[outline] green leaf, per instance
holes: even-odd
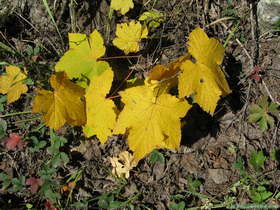
[[[119,208],[123,206],[124,204],[124,202],[118,201],[111,201],[109,205],[109,209],[111,209],[111,210]]]
[[[20,178],[13,178],[12,181],[13,187],[13,191],[15,192],[19,191],[23,189],[25,184],[25,177],[23,176],[18,177]]]
[[[0,112],[3,112],[4,110],[4,104],[7,100],[7,95],[3,95],[5,96],[0,96]]]
[[[82,208],[83,208],[87,209],[88,205],[88,203],[86,202],[76,202],[70,205],[73,207]]]
[[[4,173],[0,173],[0,181],[2,181],[3,188],[5,189],[9,187],[9,186],[12,182],[11,178],[6,174]]]
[[[252,165],[255,170],[255,171],[259,172],[264,166],[265,161],[266,159],[266,155],[265,157],[262,151],[258,151],[260,152],[252,152],[251,157],[249,161],[251,165]]]
[[[249,108],[249,111],[250,113],[248,117],[248,121],[252,123],[258,123],[259,126],[262,132],[263,132],[267,131],[270,126],[271,129],[274,125],[274,119],[269,115],[274,115],[275,117],[277,113],[279,113],[278,107],[280,107],[278,105],[272,102],[269,103],[268,98],[265,96],[259,97],[258,104],[251,105]]]
[[[270,153],[270,156],[273,161],[276,161],[277,159],[278,154],[280,154],[280,149],[275,149],[277,148],[273,149]]]
[[[249,197],[255,202],[259,203],[263,202],[273,195],[273,193],[269,191],[268,192],[264,186],[259,186],[256,188],[254,188],[250,190],[250,192]]]
[[[7,125],[6,121],[0,118],[0,139],[1,139],[6,136]]]
[[[186,202],[182,201],[178,203],[172,202],[170,203],[169,208],[172,210],[184,210],[185,208],[185,203]]]
[[[153,150],[150,155],[150,162],[153,163],[157,162],[164,163],[165,161],[164,155],[157,150]]]

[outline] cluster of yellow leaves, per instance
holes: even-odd
[[[89,35],[77,33],[69,33],[69,49],[61,58],[55,66],[56,73],[51,76],[50,83],[53,90],[38,89],[34,102],[32,112],[37,113],[42,113],[45,124],[54,129],[58,129],[66,123],[77,126],[82,126],[86,137],[95,135],[103,145],[112,134],[127,134],[129,148],[133,151],[133,156],[127,151],[120,153],[118,157],[109,158],[115,175],[129,177],[129,172],[139,161],[156,148],[179,149],[181,137],[181,120],[186,114],[192,105],[187,102],[186,97],[193,97],[195,103],[199,104],[203,110],[213,115],[219,99],[231,92],[220,66],[224,56],[224,48],[218,40],[208,37],[202,29],[198,28],[191,32],[187,43],[188,54],[177,59],[166,66],[162,65],[157,65],[150,70],[143,84],[118,92],[124,105],[122,110],[118,111],[113,100],[108,97],[112,85],[114,74],[109,64],[99,59],[105,55],[106,49],[101,35],[96,29]],[[157,28],[165,18],[163,14],[155,10],[153,11],[145,12],[139,17],[139,21],[133,20],[126,23],[117,24],[116,31],[116,36],[112,44],[120,49],[126,54],[138,52],[141,48],[140,40],[148,37],[148,28]],[[0,93],[8,95],[8,103],[15,101],[19,98],[21,94],[27,92],[27,87],[23,82],[27,76],[16,66],[7,66],[5,75],[0,76]],[[133,0],[112,0],[110,7],[114,10],[119,10],[122,15],[126,14],[130,9],[134,7]],[[178,88],[178,96],[169,93],[173,87]],[[71,79],[79,79],[75,84]],[[140,21],[145,23],[141,26]]]
[[[8,104],[18,100],[21,95],[22,94],[27,92],[28,90],[27,86],[23,83],[24,81],[27,77],[24,73],[21,72],[20,68],[19,68],[15,66],[7,66],[6,69],[6,75],[4,75],[0,76],[0,93],[3,94],[7,94],[7,102]]]
[[[69,49],[55,66],[56,73],[50,77],[50,83],[53,90],[38,89],[37,95],[34,100],[33,113],[42,113],[45,123],[52,128],[57,129],[66,124],[83,126],[84,133],[88,137],[96,135],[102,143],[105,143],[109,136],[116,134],[127,134],[129,148],[134,152],[133,157],[128,153],[122,153],[117,157],[111,159],[115,174],[129,176],[128,172],[141,159],[156,148],[179,149],[181,134],[181,120],[192,106],[186,101],[185,97],[193,96],[195,101],[207,112],[213,115],[219,99],[231,92],[220,66],[224,55],[224,48],[218,40],[209,37],[199,27],[190,34],[188,44],[188,54],[177,59],[166,66],[156,65],[148,74],[144,84],[118,92],[124,105],[122,110],[118,111],[112,99],[108,98],[113,80],[114,74],[108,62],[97,60],[105,54],[105,48],[102,36],[95,29],[88,38],[85,34],[69,34]],[[116,32],[117,36],[112,43],[127,53],[140,51],[139,41],[147,36],[148,30],[138,22],[132,21],[127,24],[118,24]],[[6,69],[6,75],[0,77],[0,92],[8,95],[8,103],[18,100],[21,93],[27,92],[27,86],[22,82],[27,77],[16,67],[9,65]],[[81,79],[86,76],[91,83],[74,83],[70,79],[76,78]],[[169,94],[170,89],[178,86],[179,96]],[[124,161],[124,165],[119,162]]]

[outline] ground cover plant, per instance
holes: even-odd
[[[257,23],[256,2],[234,1],[217,2],[177,0],[167,2],[158,0],[152,1],[115,0],[109,1],[44,1],[32,4],[26,2],[20,7],[7,2],[8,11],[2,10],[0,50],[1,73],[0,78],[0,136],[1,140],[0,167],[0,207],[4,209],[16,208],[23,209],[197,209],[222,208],[279,208],[279,135],[279,79],[280,49],[278,29],[261,34]],[[14,20],[19,24],[15,29],[10,25]],[[39,24],[37,13],[44,14]]]

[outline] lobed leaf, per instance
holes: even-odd
[[[84,125],[86,121],[85,107],[85,103],[82,99],[84,95],[84,89],[76,85],[68,79],[67,75],[63,71],[51,76],[50,81],[52,87],[54,91],[39,89],[34,101],[32,112],[35,113],[43,113],[43,118],[46,124],[50,127],[54,129],[58,129],[66,123],[73,125]]]
[[[218,101],[220,97],[229,94],[231,91],[227,83],[225,76],[221,70],[219,66],[222,62],[224,55],[224,49],[221,43],[217,40],[213,38],[209,38],[201,28],[197,28],[190,33],[188,44],[188,50],[191,55],[196,61],[186,60],[181,66],[182,74],[179,75],[179,83],[178,87],[179,91],[179,97],[183,97],[188,96],[194,94],[195,100],[205,111],[213,115]]]
[[[70,79],[75,78],[82,78],[82,75],[87,77],[89,79],[94,75],[99,75],[105,70],[102,66],[97,59],[101,57],[105,54],[105,48],[103,39],[100,33],[95,29],[88,38],[85,34],[73,33],[69,33],[69,45],[70,49],[63,55],[57,63],[55,67],[56,72],[66,72]]]
[[[140,49],[139,43],[141,39],[146,38],[147,38],[148,32],[148,31],[147,27],[141,25],[140,23],[133,20],[128,23],[118,24],[117,23],[116,35],[117,37],[113,40],[113,44],[120,49],[124,51],[125,55],[131,52],[138,52]]]
[[[114,128],[116,121],[116,114],[115,112],[116,108],[114,102],[110,99],[106,99],[106,95],[109,93],[113,79],[113,72],[110,67],[99,76],[92,77],[90,85],[87,89],[86,98],[87,122],[83,130],[87,137],[94,135],[96,135],[102,143],[105,143],[108,137],[112,135],[112,131]]]
[[[178,149],[179,147],[181,135],[181,129],[180,118],[184,116],[191,106],[187,102],[179,100],[176,97],[169,94],[162,94],[155,97],[153,89],[146,86],[140,86],[127,89],[121,92],[120,93],[125,106],[119,116],[114,133],[117,134],[121,134],[128,133],[128,144],[130,149],[134,152],[134,156],[137,161],[143,158],[155,148],[163,148]]]
[[[111,3],[110,7],[115,10],[120,10],[121,14],[123,15],[127,13],[128,11],[134,7],[133,1],[131,0],[112,0]]]
[[[7,102],[8,104],[13,102],[19,99],[21,95],[22,94],[27,92],[28,90],[27,86],[22,82],[28,77],[23,73],[22,73],[19,67],[15,66],[7,66],[6,69],[6,75],[4,75],[0,76],[0,93],[3,94],[7,94]]]

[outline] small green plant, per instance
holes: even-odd
[[[249,161],[250,163],[253,167],[256,172],[260,172],[263,167],[267,157],[266,157],[262,151],[258,151],[260,152],[252,152],[251,157]]]
[[[32,152],[36,152],[45,147],[47,143],[46,141],[39,141],[37,137],[33,136],[31,136],[30,139],[31,139],[33,143],[33,147],[29,147],[29,150]]]
[[[184,210],[185,208],[185,202],[183,201],[181,201],[177,203],[176,202],[172,202],[169,204],[169,208],[172,210]]]
[[[266,185],[270,184],[269,182],[265,181],[263,182],[261,182],[258,186],[254,187],[251,188],[250,191],[249,197],[255,202],[257,203],[261,203],[265,201],[273,195],[273,193],[267,190],[265,186]]]
[[[6,136],[7,125],[6,121],[0,118],[0,139],[1,139]]]
[[[272,29],[276,30],[280,30],[280,18],[272,25]]]
[[[269,102],[267,96],[264,96],[260,97],[257,104],[252,105],[249,107],[249,111],[250,113],[248,117],[248,121],[254,123],[258,123],[259,127],[263,133],[264,132],[267,131],[270,126],[270,128],[274,127],[274,119],[272,116],[272,115],[276,117],[279,112],[278,107],[278,105],[272,102]]]
[[[150,155],[150,162],[153,163],[158,162],[163,163],[165,162],[165,158],[164,155],[157,150],[156,149],[152,151]]]
[[[27,47],[25,51],[28,56],[38,55],[36,54],[40,53],[41,50],[39,46],[34,47],[34,49],[31,45],[27,45]]]
[[[256,173],[257,174],[252,174],[250,173],[245,170],[244,162],[242,159],[235,163],[234,167],[240,170],[241,179],[233,185],[232,189],[231,187],[232,192],[236,193],[238,191],[236,190],[248,192],[247,193],[248,195],[251,200],[256,203],[262,203],[264,202],[273,195],[273,193],[267,189],[271,183],[264,178],[261,173],[264,166],[265,162],[268,157],[261,151],[257,151],[259,152],[252,152],[249,161],[250,164]]]
[[[62,163],[67,164],[69,161],[69,159],[66,153],[60,151],[60,147],[62,147],[66,142],[67,144],[67,139],[63,137],[57,135],[51,130],[50,136],[51,142],[51,146],[47,148],[47,152],[52,156],[52,159],[50,161],[52,166],[55,167],[61,164]]]
[[[43,195],[43,197],[47,199],[52,201],[52,203],[56,204],[59,202],[57,201],[61,199],[61,196],[59,192],[60,185],[59,184],[53,177],[57,171],[57,169],[53,168],[49,168],[48,164],[47,166],[46,164],[43,169],[40,171],[39,171],[38,175],[43,184],[42,185],[39,192]]]
[[[0,96],[0,112],[3,112],[4,110],[4,104],[7,100],[7,96],[5,94],[4,96]]]
[[[0,181],[2,181],[2,187],[5,189],[10,187],[11,184],[12,186],[12,188],[13,192],[17,192],[23,189],[25,185],[25,177],[23,176],[21,176],[17,178],[11,178],[11,177],[4,173],[0,173]]]

